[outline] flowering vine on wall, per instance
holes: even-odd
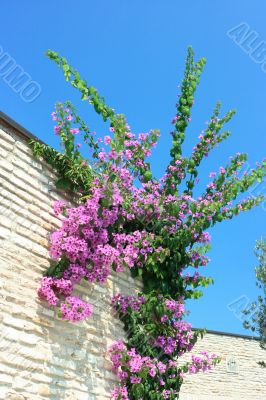
[[[129,270],[134,277],[142,277],[143,291],[132,297],[119,292],[111,301],[124,325],[127,335],[127,342],[117,341],[110,347],[110,356],[120,381],[111,394],[113,399],[177,399],[185,374],[208,370],[219,361],[219,357],[206,353],[192,357],[190,362],[180,364],[178,358],[193,348],[201,332],[192,331],[191,325],[184,320],[186,313],[184,304],[187,299],[198,299],[202,294],[200,288],[209,285],[213,280],[198,272],[199,267],[205,266],[209,260],[205,254],[209,248],[210,236],[207,229],[224,220],[229,219],[259,204],[262,200],[261,196],[237,200],[237,196],[266,175],[266,161],[241,177],[240,171],[247,158],[245,154],[236,154],[225,167],[221,167],[217,173],[210,173],[211,180],[200,197],[194,197],[193,191],[198,184],[198,167],[210,151],[229,136],[229,132],[223,132],[222,127],[233,117],[234,111],[230,111],[224,116],[220,116],[220,103],[217,104],[204,132],[200,136],[189,158],[182,155],[182,146],[189,121],[195,93],[205,62],[204,58],[194,63],[193,51],[189,47],[184,77],[176,106],[177,112],[173,120],[171,159],[164,176],[159,179],[153,176],[148,159],[159,138],[159,130],[152,130],[146,133],[134,134],[123,115],[108,107],[95,89],[87,84],[65,59],[54,52],[48,51],[48,57],[59,65],[68,81],[81,92],[83,101],[88,101],[110,126],[110,135],[96,139],[70,102],[58,103],[52,117],[55,122],[54,132],[60,137],[65,152],[60,153],[45,145],[35,142],[31,143],[35,156],[41,156],[59,172],[58,187],[72,190],[78,200],[78,206],[70,208],[62,201],[56,202],[54,208],[56,215],[63,214],[61,228],[51,234],[51,255],[53,262],[42,280],[38,295],[52,307],[56,307],[62,319],[76,322],[91,316],[94,307],[72,293],[75,285],[83,280],[104,285],[111,273]],[[82,147],[88,146],[87,159],[82,155],[87,153]]]

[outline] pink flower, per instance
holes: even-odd
[[[130,378],[130,382],[133,384],[136,384],[141,383],[141,379],[142,381],[141,377],[135,377],[131,376]]]
[[[116,160],[118,156],[117,152],[115,150],[111,150],[108,154],[108,158],[111,159],[112,159]]]
[[[57,216],[66,208],[66,204],[65,201],[60,200],[53,202],[53,207],[55,215]]]
[[[167,321],[168,321],[168,316],[167,315],[163,315],[161,318],[161,322],[163,323]]]
[[[103,161],[105,160],[106,154],[105,152],[99,152],[99,154],[98,155],[100,160]]]
[[[133,156],[133,154],[131,150],[125,150],[125,156],[129,161]]]
[[[110,136],[105,136],[104,138],[104,142],[106,145],[111,143],[111,139],[112,140]]]
[[[60,311],[62,315],[62,319],[64,320],[68,320],[72,322],[77,322],[91,316],[93,312],[93,305],[86,302],[82,300],[79,297],[70,296],[66,297],[65,302],[61,304]]]
[[[56,112],[52,112],[51,114],[53,121],[57,121],[57,119]]]
[[[79,129],[77,128],[70,128],[70,132],[74,135],[78,134],[79,133]]]
[[[54,130],[55,134],[59,134],[62,128],[62,126],[60,125],[56,125],[58,126],[54,126]]]

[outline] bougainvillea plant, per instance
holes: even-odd
[[[172,145],[169,164],[164,175],[159,179],[153,175],[148,158],[159,137],[158,129],[136,135],[132,132],[124,115],[118,114],[107,105],[96,89],[88,85],[63,57],[52,51],[48,51],[47,56],[57,63],[64,73],[66,80],[82,93],[82,100],[87,101],[109,126],[110,134],[97,140],[70,102],[57,104],[52,116],[55,123],[54,132],[60,137],[63,148],[63,154],[39,142],[31,143],[35,156],[41,156],[56,169],[59,175],[57,187],[70,190],[75,194],[76,207],[71,207],[60,201],[55,204],[55,213],[63,215],[61,228],[51,234],[51,256],[54,261],[42,280],[38,295],[58,310],[62,319],[76,322],[88,317],[93,313],[93,306],[73,294],[75,284],[83,280],[89,283],[104,284],[111,273],[129,270],[133,276],[143,280],[143,290],[134,296],[118,292],[111,300],[114,308],[125,326],[127,341],[122,342],[119,338],[110,348],[110,356],[120,381],[111,394],[113,399],[177,399],[185,375],[209,369],[219,361],[219,357],[205,353],[191,358],[188,363],[180,363],[178,358],[191,350],[201,332],[192,330],[191,325],[184,320],[186,299],[199,298],[202,294],[201,288],[211,283],[212,279],[202,275],[198,270],[209,262],[206,253],[209,248],[210,236],[207,230],[216,224],[251,209],[262,201],[261,196],[238,200],[238,196],[266,175],[266,160],[248,173],[241,175],[241,168],[247,158],[246,154],[237,153],[225,167],[220,167],[218,173],[210,172],[210,182],[199,197],[194,196],[194,190],[198,183],[198,167],[210,151],[229,136],[229,132],[221,129],[233,116],[234,110],[220,117],[220,103],[217,104],[204,132],[200,133],[199,140],[188,157],[182,156],[182,147],[194,100],[194,96],[205,62],[204,58],[195,63],[192,49],[189,47],[184,76],[173,120]]]

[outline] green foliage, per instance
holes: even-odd
[[[30,146],[32,147],[34,156],[37,157],[42,158],[56,170],[60,177],[56,182],[57,189],[69,190],[79,193],[81,189],[87,191],[89,191],[93,177],[91,169],[87,164],[86,168],[82,163],[82,159],[80,157],[79,159],[67,156],[67,155],[57,151],[48,145],[40,143],[36,141],[31,141]]]

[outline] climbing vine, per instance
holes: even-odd
[[[110,356],[121,383],[112,392],[112,399],[177,399],[185,374],[208,370],[219,361],[219,357],[204,352],[201,356],[193,356],[188,363],[180,363],[178,358],[192,349],[202,332],[194,331],[184,318],[186,300],[199,298],[202,294],[202,288],[212,283],[212,279],[201,274],[198,270],[210,261],[206,255],[210,245],[209,228],[257,205],[263,200],[262,196],[238,200],[238,195],[246,191],[257,181],[261,181],[266,174],[266,161],[257,164],[256,168],[241,176],[241,168],[247,158],[246,154],[237,153],[225,167],[220,167],[218,173],[210,172],[210,182],[199,197],[195,197],[194,190],[198,183],[198,168],[210,151],[229,136],[229,131],[223,131],[223,126],[233,117],[233,110],[221,117],[220,102],[216,105],[206,128],[188,157],[183,156],[182,150],[186,129],[190,121],[195,92],[205,63],[205,58],[195,62],[193,52],[189,47],[185,68],[185,72],[176,106],[176,114],[173,120],[171,158],[165,174],[159,179],[153,175],[148,159],[159,138],[159,130],[154,130],[136,135],[131,129],[124,115],[118,114],[107,105],[96,89],[89,85],[66,60],[53,51],[48,51],[47,55],[63,70],[66,80],[81,92],[82,100],[87,101],[109,126],[110,134],[102,138],[97,138],[80,117],[70,102],[58,103],[52,117],[55,123],[54,132],[60,137],[63,150],[62,154],[39,142],[31,142],[35,157],[42,157],[59,172],[58,188],[73,191],[78,206],[70,207],[60,200],[54,204],[55,213],[63,215],[61,227],[51,235],[51,255],[53,262],[41,282],[39,296],[58,309],[62,319],[75,322],[91,316],[93,312],[93,306],[73,294],[75,284],[83,280],[89,283],[104,284],[111,273],[129,270],[133,276],[142,279],[144,289],[133,297],[118,292],[111,301],[125,327],[127,342],[119,340],[110,347]]]

